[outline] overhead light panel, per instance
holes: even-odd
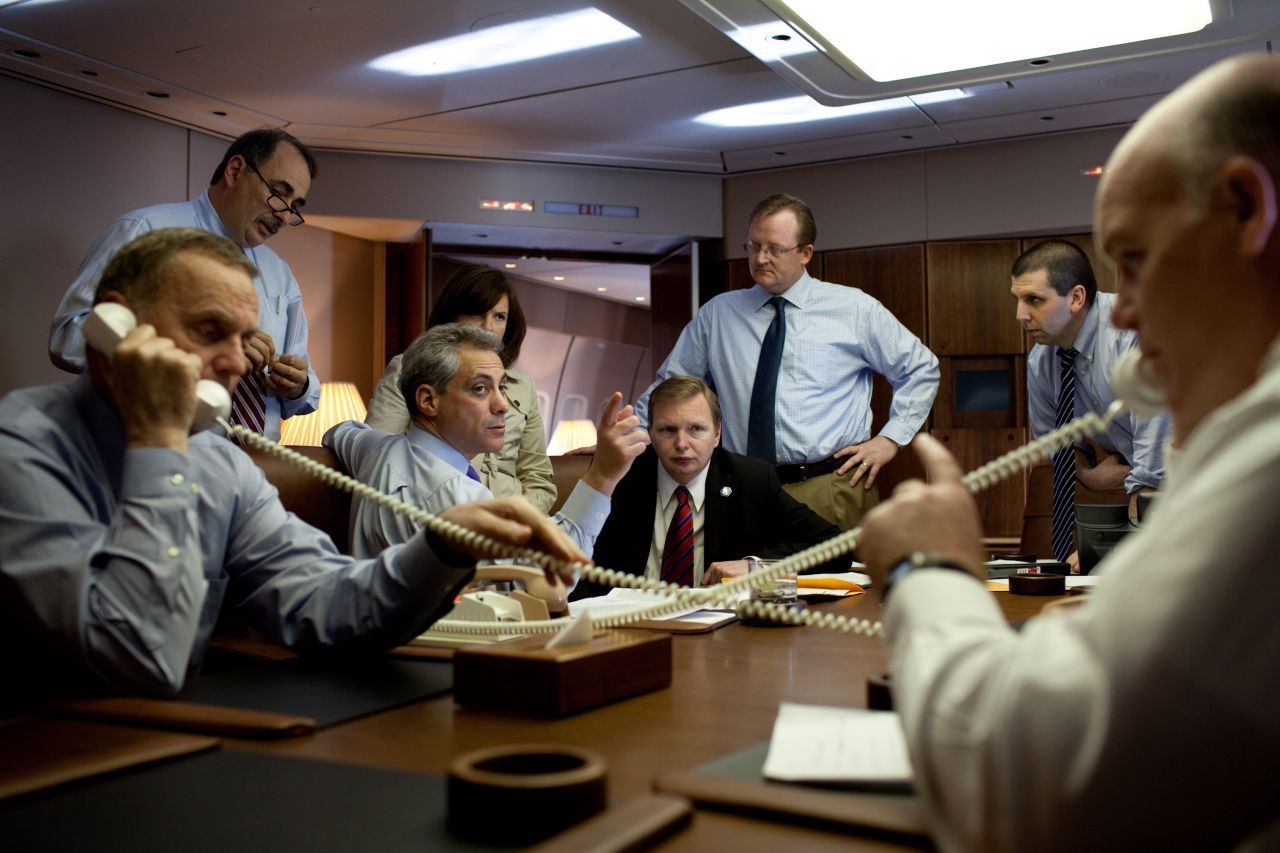
[[[370,68],[412,76],[422,76],[448,74],[512,64],[619,42],[640,37],[637,32],[597,9],[589,8],[491,27],[397,51],[378,58],[369,63]]]
[[[772,3],[839,63],[878,82],[894,81],[1199,32],[1214,20],[1208,0],[1079,0],[1067,3],[1014,0],[898,0],[892,3],[850,3],[837,0],[788,0]]]
[[[1263,42],[1280,37],[1280,4],[1273,0],[1076,0],[1070,3],[1045,0],[895,0],[888,2],[837,0],[680,0],[685,5],[815,100],[830,106],[957,88],[1112,62],[1173,55],[1192,50]]]
[[[799,96],[720,109],[701,114],[694,119],[699,123],[723,127],[750,127],[792,124],[845,118],[918,106],[969,97],[968,93],[958,89],[865,102],[835,107],[821,105],[808,96]]]

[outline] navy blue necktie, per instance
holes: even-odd
[[[467,477],[477,482],[481,482],[481,478],[475,469],[469,463],[466,475]]]
[[[785,301],[776,295],[769,300],[775,310],[775,316],[763,340],[750,401],[747,442],[747,455],[775,464],[777,460],[776,454],[775,416],[777,383],[786,334],[785,313]]]
[[[1069,446],[1053,455],[1053,496],[1051,541],[1055,558],[1064,561],[1074,551],[1075,501],[1075,451],[1073,446]],[[1074,418],[1075,382],[1074,361],[1078,354],[1074,348],[1058,351],[1060,366],[1060,388],[1055,418],[1055,429],[1062,427]]]

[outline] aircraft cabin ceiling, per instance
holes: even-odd
[[[801,90],[806,76],[785,63],[767,62],[740,45],[742,28],[768,24],[789,7],[774,0],[221,0],[0,0],[0,72],[228,138],[260,125],[284,126],[308,144],[323,149],[592,165],[722,174],[1130,123],[1158,98],[1221,56],[1265,49],[1280,32],[1280,4],[1271,0],[1202,0],[1218,17],[1212,27],[1154,44],[1162,51],[1125,59],[1122,47],[1007,61],[967,75],[937,75],[882,84],[860,79],[818,121],[792,121],[791,109],[819,106]],[[556,27],[542,34],[528,29],[530,20],[552,16]],[[865,102],[903,96],[922,96],[887,107],[865,107]],[[915,17],[922,41],[935,18],[923,12]],[[942,84],[962,90],[956,99],[932,98]],[[900,0],[894,5],[927,7],[942,0]],[[478,60],[483,67],[463,71],[449,63]],[[548,48],[570,48],[580,38],[577,50],[539,57]]]

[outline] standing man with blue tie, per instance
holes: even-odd
[[[878,499],[875,476],[921,428],[936,396],[939,374],[937,358],[881,304],[857,288],[811,279],[805,267],[813,255],[817,224],[808,206],[796,196],[775,193],[757,204],[750,215],[745,249],[756,286],[719,295],[698,311],[657,373],[657,380],[637,404],[637,413],[646,421],[648,394],[662,379],[681,374],[705,378],[719,395],[724,415],[723,442],[725,449],[771,462],[790,494],[842,529],[850,529]],[[870,435],[873,372],[883,375],[895,389],[889,419],[878,435]]]
[[[72,372],[83,372],[86,361],[81,325],[92,306],[95,290],[108,261],[120,247],[143,233],[167,227],[197,228],[229,239],[239,246],[259,273],[253,278],[259,305],[258,327],[244,337],[244,352],[251,370],[237,385],[232,397],[232,421],[278,441],[281,419],[314,411],[319,402],[320,384],[307,355],[308,329],[299,287],[287,263],[263,243],[285,226],[303,224],[301,212],[317,169],[314,157],[299,140],[279,129],[265,128],[246,133],[232,143],[214,172],[210,186],[200,196],[185,202],[155,205],[127,213],[114,221],[92,246],[56,312],[50,332],[50,358],[57,367]]]
[[[1016,317],[1033,345],[1027,361],[1028,410],[1032,433],[1038,438],[1088,411],[1101,412],[1115,399],[1110,382],[1110,372],[1118,358],[1138,343],[1134,331],[1117,328],[1111,320],[1116,294],[1099,293],[1089,258],[1079,247],[1065,240],[1046,240],[1028,249],[1013,264],[1011,292],[1017,301]],[[1074,447],[1054,455],[1052,542],[1055,558],[1070,563],[1073,572],[1080,569],[1074,538],[1074,516],[1076,481],[1093,491],[1130,495],[1130,516],[1136,515],[1136,494],[1159,488],[1164,475],[1163,448],[1168,436],[1168,417],[1139,418],[1125,411],[1095,440],[1107,455],[1094,463],[1085,462]]]

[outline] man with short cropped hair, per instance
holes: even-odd
[[[1138,343],[1133,331],[1115,327],[1111,319],[1116,294],[1098,292],[1090,259],[1077,245],[1065,240],[1045,240],[1028,249],[1013,263],[1011,292],[1017,301],[1016,317],[1033,345],[1027,360],[1028,414],[1033,435],[1038,438],[1064,423],[1088,412],[1103,412],[1116,399],[1111,387],[1111,371],[1120,357]],[[1106,454],[1101,460],[1088,460],[1082,451],[1065,450],[1065,458],[1055,461],[1055,474],[1061,473],[1062,483],[1055,478],[1055,499],[1054,556],[1079,570],[1078,554],[1073,540],[1075,479],[1092,491],[1130,495],[1130,516],[1135,518],[1137,493],[1158,489],[1164,475],[1163,452],[1168,433],[1168,417],[1142,418],[1125,411],[1104,433],[1093,439]],[[1070,377],[1064,391],[1063,376]]]

